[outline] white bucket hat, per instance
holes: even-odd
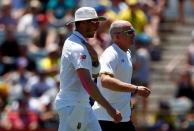
[[[98,16],[95,9],[91,7],[82,7],[78,9],[77,9],[75,13],[74,20],[67,22],[66,25],[70,25],[68,24],[73,23],[78,21],[82,21],[94,19],[98,19],[100,21],[105,21],[106,19],[106,18],[102,16]]]

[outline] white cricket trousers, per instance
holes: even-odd
[[[76,128],[78,129],[72,129],[72,128],[69,123],[70,123],[69,119],[68,118],[71,114],[73,111],[75,106],[66,106],[68,107],[64,107],[58,110],[57,111],[57,112],[59,116],[59,126],[58,131],[102,131],[98,121],[91,107],[84,107],[86,111],[86,115],[84,117],[85,123],[84,121],[85,126],[80,125],[81,127],[80,129]],[[76,112],[76,115],[74,115],[75,118],[72,119],[76,119],[77,116],[77,120],[78,119],[79,119],[78,117],[80,117],[79,112],[79,110],[77,114]],[[83,127],[85,128],[82,128]]]

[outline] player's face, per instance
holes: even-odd
[[[130,26],[128,27],[127,27],[120,32],[120,37],[121,35],[120,41],[125,49],[129,49],[132,44],[134,44],[135,32],[134,28]]]
[[[91,19],[93,20],[89,20],[85,21],[86,27],[86,34],[87,38],[91,38],[95,36],[94,35],[97,29],[98,29],[99,23],[98,19]]]

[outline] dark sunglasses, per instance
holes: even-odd
[[[98,24],[99,23],[98,19],[94,19],[92,20],[86,20],[86,22],[94,24]]]
[[[124,31],[115,32],[118,33],[122,33],[127,36],[130,36],[134,34],[135,32],[136,31],[132,28],[129,29]]]
[[[124,31],[122,31],[124,34],[128,36],[129,35],[131,35],[135,33],[135,31],[132,27],[131,29]]]

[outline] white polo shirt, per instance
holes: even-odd
[[[106,72],[114,75],[115,78],[127,83],[131,83],[132,71],[133,66],[132,68],[131,56],[129,51],[125,52],[119,48],[116,44],[113,44],[105,50],[102,55],[100,59],[101,68],[100,73]],[[99,89],[105,98],[110,102],[112,106],[120,111],[123,117],[122,122],[126,122],[130,120],[131,112],[130,103],[131,93],[126,92],[122,92],[114,91],[102,87],[100,78],[99,76],[97,84],[99,88]],[[104,108],[96,102],[95,103],[93,107],[93,108],[98,119],[99,120],[113,121],[113,119],[109,116]]]
[[[82,85],[80,80],[77,74],[76,70],[80,68],[84,68],[89,70],[90,74],[91,74],[92,69],[92,65],[91,58],[86,47],[83,42],[83,40],[86,41],[86,40],[80,33],[75,31],[65,42],[63,47],[61,59],[60,74],[60,90],[56,97],[55,103],[56,109],[59,109],[63,107],[76,105],[78,101],[79,102],[82,102],[82,105],[89,106],[89,96]]]

